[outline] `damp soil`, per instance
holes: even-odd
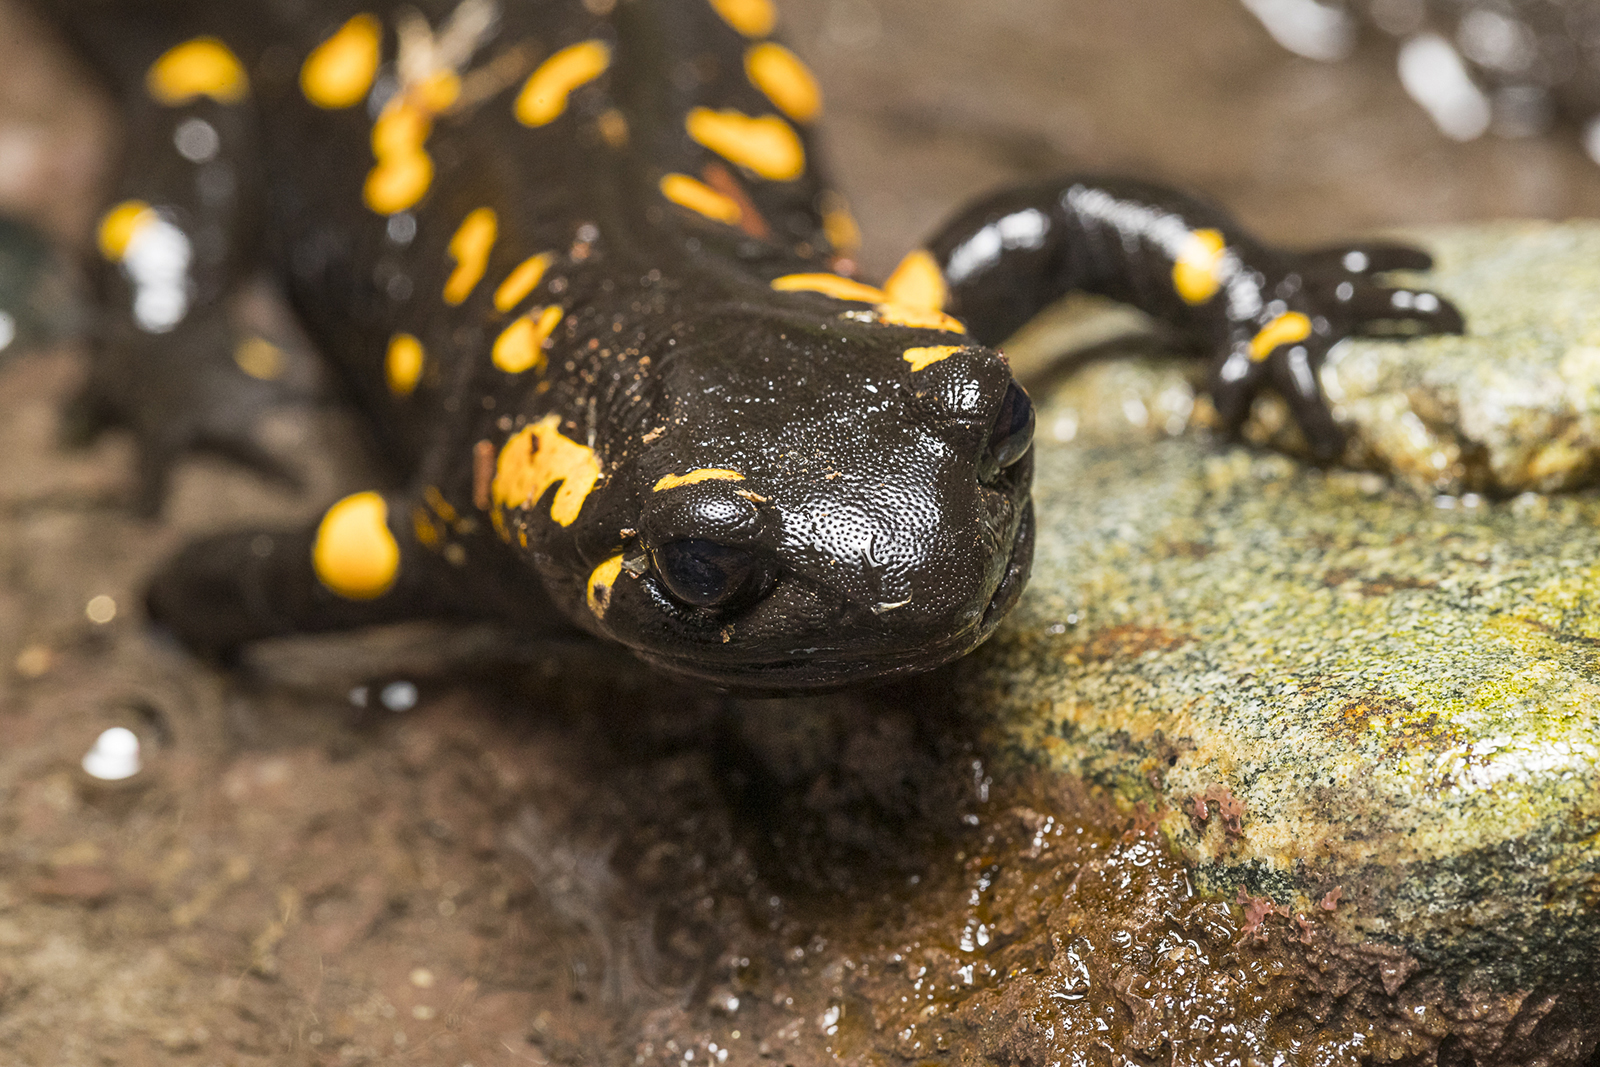
[[[128,442],[62,449],[56,413],[82,376],[81,354],[65,344],[0,368],[0,923],[0,1062],[23,1065],[646,1064],[1586,1064],[1600,1025],[1567,990],[1502,993],[1438,988],[1403,954],[1333,944],[1318,913],[1282,915],[1260,900],[1200,897],[1142,813],[1120,812],[1058,780],[993,780],[973,726],[948,710],[945,679],[806,701],[741,701],[667,682],[599,647],[524,646],[491,632],[401,628],[378,635],[278,642],[229,675],[196,664],[141,623],[141,577],[182,540],[212,528],[303,520],[371,469],[357,430],[336,410],[287,414],[274,436],[308,483],[297,492],[203,459],[185,467],[159,524],[133,518]],[[1600,213],[1600,173],[1567,136],[1453,145],[1399,95],[1387,46],[1377,40],[1337,68],[1282,55],[1230,0],[1002,0],[788,0],[785,19],[830,93],[829,153],[868,233],[867,268],[880,273],[960,199],[996,182],[1064,170],[1133,170],[1206,190],[1273,238],[1307,242],[1404,223]],[[113,152],[115,121],[72,68],[10,5],[0,8],[0,201],[67,241],[83,239]],[[142,738],[146,769],[121,786],[88,778],[78,763],[102,730],[120,724]]]

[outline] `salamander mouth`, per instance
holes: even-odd
[[[757,695],[778,695],[824,691],[922,673],[965,655],[989,637],[1018,600],[1030,573],[1034,547],[1035,521],[1031,499],[1025,501],[1004,573],[976,625],[949,636],[914,648],[889,651],[819,647],[781,658],[710,663],[698,659],[643,653],[647,660],[663,671],[742,693]]]

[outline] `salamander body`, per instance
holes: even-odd
[[[129,115],[122,185],[99,224],[102,319],[93,375],[79,407],[100,423],[131,425],[140,443],[143,506],[158,508],[170,463],[188,448],[211,447],[266,465],[254,424],[280,398],[268,355],[227,318],[228,298],[262,262],[273,267],[308,332],[376,428],[395,486],[345,497],[309,529],[222,534],[187,547],[152,582],[150,612],[198,651],[224,655],[257,638],[437,616],[492,618],[535,632],[578,628],[621,643],[663,669],[736,687],[789,692],[926,669],[965,653],[988,635],[1023,588],[1031,551],[1031,406],[994,344],[1067,290],[1100,292],[1158,314],[1213,362],[1213,398],[1235,427],[1263,384],[1283,391],[1316,449],[1332,455],[1341,441],[1315,381],[1320,358],[1339,337],[1406,319],[1412,332],[1461,328],[1454,309],[1430,293],[1395,295],[1372,274],[1428,265],[1421,252],[1381,244],[1291,254],[1259,245],[1207,204],[1137,181],[1069,178],[994,194],[960,213],[879,286],[854,278],[855,225],[819,170],[811,131],[822,97],[804,63],[775,40],[770,0],[445,0],[417,5],[67,1],[47,11],[106,76]]]

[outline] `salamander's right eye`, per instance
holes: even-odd
[[[1035,427],[1035,415],[1034,408],[1027,394],[1014,379],[1009,384],[992,427],[986,448],[987,465],[996,471],[1013,465],[1025,455],[1031,446]]]
[[[692,607],[734,610],[751,603],[767,592],[775,576],[775,561],[765,553],[701,539],[683,539],[668,542],[653,549],[652,557],[657,578],[673,598]]]

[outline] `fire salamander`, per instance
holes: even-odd
[[[342,498],[306,529],[217,535],[186,547],[152,581],[149,612],[195,650],[222,657],[258,638],[433,617],[496,619],[534,633],[579,628],[621,644],[664,670],[733,687],[789,692],[925,670],[976,647],[1016,600],[1030,566],[1032,406],[994,346],[1053,299],[1077,289],[1133,303],[1167,322],[1212,363],[1210,392],[1225,423],[1236,428],[1263,385],[1283,393],[1314,448],[1331,457],[1342,445],[1316,376],[1328,347],[1350,333],[1459,331],[1460,315],[1437,295],[1386,288],[1373,275],[1430,265],[1420,251],[1374,243],[1295,254],[1262,245],[1204,202],[1139,181],[1067,178],[992,194],[959,213],[879,285],[853,276],[857,226],[817,166],[813,130],[824,100],[809,69],[776,38],[773,0],[339,0],[312,6],[284,0],[41,0],[40,5],[114,87],[130,134],[119,188],[98,224],[101,327],[82,410],[136,433],[145,508],[157,509],[173,459],[198,446],[266,465],[257,418],[280,398],[275,352],[233,331],[228,297],[265,262],[275,269],[306,329],[376,428],[395,486]]]

